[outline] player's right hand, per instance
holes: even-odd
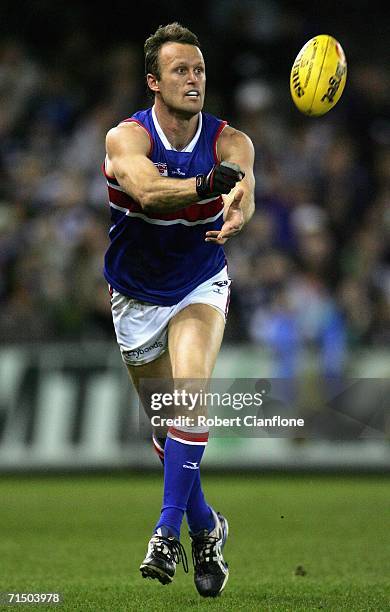
[[[230,205],[226,212],[223,227],[219,230],[213,230],[207,231],[205,241],[211,243],[219,245],[223,245],[232,237],[239,233],[244,225],[244,218],[243,211],[241,207],[241,202],[244,195],[244,191],[242,188],[238,188]]]
[[[235,187],[236,183],[240,181],[244,178],[245,174],[236,163],[229,162],[222,162],[215,165],[206,177],[206,175],[197,175],[196,180],[196,186],[197,192],[201,199],[216,195],[227,194]]]

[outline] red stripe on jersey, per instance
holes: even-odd
[[[189,441],[198,442],[202,442],[207,443],[209,436],[209,432],[199,433],[191,432],[179,430],[173,427],[169,427],[168,432],[177,438]]]
[[[219,126],[214,138],[213,146],[213,150],[215,163],[219,163],[220,161],[217,154],[217,142],[220,135],[225,126],[228,125],[227,121],[222,121],[220,125]]]
[[[171,220],[183,219],[191,222],[206,219],[212,217],[219,213],[223,208],[223,202],[220,196],[217,199],[205,204],[194,203],[183,209],[174,212],[163,214],[149,214],[148,216],[154,219]]]
[[[181,219],[189,221],[194,221],[206,219],[214,216],[220,212],[223,208],[223,201],[221,196],[208,203],[204,204],[195,203],[177,211],[163,214],[161,213],[148,213],[146,216],[153,219],[168,220],[174,220]],[[129,210],[132,212],[146,214],[142,207],[127,194],[108,185],[109,201],[116,205]]]
[[[134,212],[144,212],[141,206],[131,198],[128,194],[124,192],[114,188],[109,185],[108,186],[109,200],[114,204],[128,209]]]

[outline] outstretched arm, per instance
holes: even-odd
[[[225,243],[228,239],[237,234],[249,220],[253,214],[255,207],[254,193],[255,181],[253,170],[254,160],[254,150],[253,145],[249,137],[244,133],[227,126],[223,131],[218,142],[218,150],[221,161],[234,162],[245,172],[245,177],[232,189],[228,195],[224,196],[225,206],[224,218],[225,222],[220,231],[210,231],[206,233],[206,241],[221,245]]]

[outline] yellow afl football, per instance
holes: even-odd
[[[309,116],[322,116],[335,106],[341,96],[345,86],[347,74],[347,62],[342,46],[334,37],[326,34],[321,34],[309,40],[303,47],[296,58],[291,70],[290,81],[290,89],[292,98],[299,111]]]

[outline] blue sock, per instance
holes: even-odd
[[[213,515],[207,503],[206,503],[200,480],[200,471],[197,470],[194,482],[188,499],[186,512],[189,529],[191,533],[197,533],[202,530],[206,529],[210,532],[215,526]],[[164,452],[166,441],[166,437],[158,437],[153,433],[153,440],[154,448],[163,466],[164,466]]]
[[[197,470],[196,476],[188,501],[186,515],[187,513],[187,520],[190,532],[192,533],[196,533],[204,529],[211,531],[215,526],[214,518],[209,506],[208,505],[205,500],[204,494],[201,485],[200,474]]]
[[[188,501],[196,476],[199,472],[199,467],[205,448],[205,444],[188,444],[168,437],[165,444],[164,463],[164,490],[162,512],[154,531],[163,526],[167,527],[178,539],[180,536],[180,530],[183,517],[186,510]]]

